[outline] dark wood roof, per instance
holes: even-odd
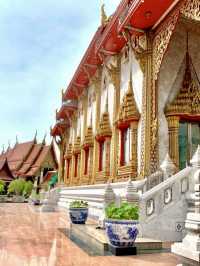
[[[53,162],[52,168],[58,167],[58,164],[54,147],[53,143],[52,142],[49,146],[44,143],[37,144],[35,140],[32,141],[23,143],[17,143],[13,148],[8,150],[0,155],[0,161],[2,161],[6,160],[10,170],[11,170],[13,176],[34,176],[36,172],[40,169],[47,158],[48,154],[49,156],[49,151]]]
[[[2,180],[6,182],[10,182],[10,181],[14,180],[14,177],[11,170],[10,171],[10,167],[9,167],[7,159],[4,159],[0,161],[0,180]]]

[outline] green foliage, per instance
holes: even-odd
[[[105,213],[106,211],[106,217],[110,219],[127,220],[138,220],[139,216],[139,210],[138,206],[137,206],[133,204],[125,203],[121,203],[123,204],[119,207],[118,208],[115,204],[111,204],[106,208]]]
[[[8,189],[8,194],[23,195],[23,192],[25,187],[26,181],[23,179],[19,178],[19,179],[14,180],[9,184]]]
[[[28,197],[30,196],[33,188],[33,183],[31,181],[27,181],[24,186],[23,195],[23,196]]]
[[[5,190],[5,182],[2,180],[0,180],[0,195],[4,194]]]
[[[3,185],[5,188],[5,182],[2,180],[0,180],[0,185]]]
[[[88,203],[84,201],[80,200],[82,201],[79,200],[77,200],[70,203],[70,208],[87,208],[88,207]]]
[[[0,194],[1,196],[4,192],[4,185],[0,184]]]

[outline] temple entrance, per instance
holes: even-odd
[[[200,122],[190,122],[182,121],[181,123],[180,121],[179,136],[179,163],[180,169],[181,169],[185,168],[188,163],[189,165],[190,160],[192,157],[197,148],[197,147],[200,143]]]

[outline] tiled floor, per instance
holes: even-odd
[[[152,266],[156,265],[161,266],[173,266],[179,263],[174,255],[167,253],[143,255],[125,257],[105,256],[90,256],[82,250],[64,235],[59,228],[65,228],[70,226],[65,212],[45,213],[41,213],[34,207],[27,204],[2,204],[0,206],[0,266],[97,266],[133,266]]]

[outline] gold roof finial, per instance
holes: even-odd
[[[108,18],[105,11],[105,3],[104,5],[103,0],[101,2],[101,25],[104,26],[105,26],[106,22],[107,24]]]

